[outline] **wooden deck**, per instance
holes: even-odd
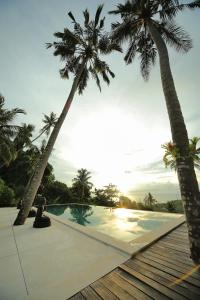
[[[186,225],[183,224],[139,254],[130,259],[108,274],[88,286],[72,297],[69,300],[102,299],[108,300],[117,299],[122,299],[126,300],[133,299],[137,299],[141,300],[152,299],[160,300],[171,299],[177,300],[182,299],[192,299],[190,300],[200,299],[200,268],[194,265],[190,258],[189,245],[187,237],[187,232]]]

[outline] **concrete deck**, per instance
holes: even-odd
[[[14,208],[0,208],[0,300],[60,300],[67,299],[91,283],[100,278],[127,260],[131,256],[94,238],[84,234],[59,222],[52,220],[52,227],[41,229],[32,228],[33,218],[27,220],[26,225],[14,227],[12,225],[18,211]]]

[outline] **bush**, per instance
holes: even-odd
[[[7,207],[11,206],[15,204],[15,195],[13,190],[9,187],[5,185],[4,181],[0,179],[0,207]]]
[[[56,181],[49,183],[47,186],[46,185],[42,194],[46,197],[48,205],[49,204],[55,204],[53,203],[59,204],[63,204],[68,203],[72,201],[72,197],[71,193],[66,184],[63,183],[58,181]]]

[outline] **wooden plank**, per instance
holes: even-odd
[[[148,248],[149,250],[150,251],[155,253],[162,254],[162,256],[171,257],[177,261],[182,262],[184,261],[184,264],[189,265],[187,266],[193,267],[194,265],[194,264],[190,258],[182,255],[181,256],[179,252],[176,252],[170,249],[165,249],[167,248],[160,247],[157,245],[156,245],[153,247]]]
[[[139,260],[151,265],[157,268],[178,278],[182,278],[184,274],[176,270],[170,268],[166,266],[162,265],[155,261],[151,259],[147,258],[142,255],[138,255],[136,258]],[[193,278],[189,277],[185,278],[183,280],[192,284],[198,287],[199,287],[199,281],[197,281]]]
[[[160,283],[181,295],[189,299],[194,300],[198,300],[200,296],[190,290],[191,285],[187,284],[174,285],[174,281],[175,282],[177,278],[157,269],[150,266],[142,262],[138,261],[135,259],[131,261],[133,262],[129,262],[129,264],[125,263],[125,265],[127,265],[131,268],[156,281]]]
[[[184,240],[188,242],[188,236],[186,234],[182,234],[174,232],[166,236],[173,237]]]
[[[168,246],[164,246],[160,244],[156,243],[158,244],[155,244],[148,248],[149,249],[155,248],[158,249],[158,248],[163,252],[167,252],[173,254],[171,255],[176,255],[184,260],[189,260],[191,263],[192,261],[190,257],[190,254],[181,252],[177,250],[169,248]]]
[[[146,257],[155,258],[155,262],[156,261],[171,268],[179,271],[185,274],[186,273],[190,272],[191,274],[190,276],[195,278],[200,281],[200,273],[196,273],[196,272],[191,273],[195,268],[196,270],[196,266],[190,267],[189,267],[186,265],[184,265],[184,262],[179,262],[171,258],[167,258],[155,253],[148,250],[147,252],[146,250],[144,254]]]
[[[136,258],[132,261],[140,262],[140,263],[145,265],[149,267],[148,268],[152,269],[153,272],[160,275],[161,276],[168,279],[169,280],[173,283],[175,283],[179,277],[173,275],[166,272],[165,273],[165,269],[163,270],[159,269],[154,266],[152,266],[148,264],[147,263],[140,260],[136,260],[138,259]],[[184,281],[180,281],[178,284],[188,289],[198,295],[200,295],[200,289],[192,284],[188,282]],[[130,263],[131,265],[131,262]]]
[[[118,298],[110,291],[98,280],[97,281],[93,283],[90,285],[102,299],[109,300],[113,300],[120,299]]]
[[[80,292],[76,294],[68,299],[69,300],[85,300],[85,299],[81,294]]]
[[[164,238],[163,237],[162,241],[172,241],[173,243],[181,245],[187,248],[188,250],[189,246],[189,242],[187,240],[183,240],[175,237],[170,237],[168,236]]]
[[[127,272],[133,276],[137,278],[161,293],[170,299],[177,300],[181,300],[186,299],[184,296],[184,298],[168,288],[161,284],[153,280],[145,275],[142,274],[137,271],[136,271],[124,264],[120,265],[120,267],[121,269]]]
[[[124,290],[119,286],[112,280],[108,277],[108,275],[100,279],[100,282],[104,285],[114,294],[120,299],[126,300],[137,299],[135,298],[128,293],[129,292]]]
[[[190,253],[189,249],[183,249],[180,247],[179,247],[176,245],[172,243],[168,243],[163,241],[159,241],[159,244],[170,248],[184,253],[189,254],[190,254]]]
[[[169,299],[169,298],[162,294],[158,291],[156,290],[152,287],[148,285],[142,281],[137,279],[137,278],[133,276],[128,272],[125,271],[120,268],[119,268],[114,272],[116,272],[123,278],[128,282],[136,287],[140,290],[142,291],[149,296],[154,299],[164,300]]]
[[[109,276],[115,283],[125,290],[129,292],[128,293],[137,299],[142,300],[148,300],[152,298],[148,296],[144,293],[131,284],[123,278],[119,276],[116,272],[112,272]]]
[[[189,246],[189,242],[188,239],[184,238],[184,239],[179,237],[173,236],[166,236],[161,239],[163,240],[172,240],[184,245],[186,245],[188,247]]]
[[[155,255],[151,255],[145,252],[142,255],[146,258],[153,260],[161,265],[163,265],[167,267],[175,270],[178,271],[184,275],[192,271],[192,269],[184,268],[184,266],[181,267],[176,264],[171,263],[165,260],[155,257]],[[196,285],[200,287],[200,282],[198,274],[191,274],[190,277],[192,279],[194,279]]]
[[[82,290],[81,293],[84,298],[89,300],[102,299],[90,286],[88,286]]]

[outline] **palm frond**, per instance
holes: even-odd
[[[60,32],[55,32],[54,35],[55,37],[63,39],[64,35],[64,33]],[[51,44],[49,46],[51,47],[52,44],[48,43],[46,44]]]
[[[78,93],[81,94],[82,94],[87,85],[88,79],[89,81],[89,72],[86,66],[85,67],[81,75],[78,85]]]
[[[124,58],[125,62],[128,64],[132,63],[133,60],[137,52],[137,46],[134,40],[130,42],[129,45],[128,49]]]
[[[136,36],[139,31],[141,26],[137,19],[134,23],[131,19],[128,19],[121,23],[120,22],[112,23],[112,31],[113,29],[112,35],[112,39],[118,43],[122,43],[124,42],[131,37]]]
[[[141,73],[145,81],[146,81],[150,78],[149,77],[151,66],[155,64],[156,54],[157,56],[157,51],[155,47],[154,48],[154,43],[151,38],[150,35],[147,35],[143,32],[141,32],[137,37],[138,41],[137,46],[137,52],[140,53],[140,65]]]
[[[110,38],[107,36],[103,36],[99,41],[98,47],[101,53],[104,54],[108,54],[112,52],[113,51],[123,52],[122,51],[122,49],[118,43],[112,42]]]
[[[100,5],[97,9],[95,17],[94,26],[96,28],[99,22],[99,20],[103,7],[103,5]]]
[[[105,20],[105,16],[104,18],[100,20],[100,22],[99,29],[103,29]]]
[[[174,47],[177,51],[188,52],[192,47],[192,41],[189,36],[183,29],[172,22],[167,21],[160,24],[159,30],[164,39],[170,46]]]
[[[73,22],[77,22],[76,21],[71,11],[68,13],[68,15],[72,20]]]
[[[83,13],[85,21],[84,24],[86,28],[88,26],[90,17],[89,14],[88,10],[86,9]]]
[[[160,9],[157,11],[162,21],[170,20],[173,20],[179,12],[183,11],[184,9],[188,9],[193,10],[197,8],[200,8],[200,1],[198,0],[197,1],[193,1],[189,3],[184,4],[180,4],[179,1],[157,1],[160,2]]]
[[[101,93],[101,89],[100,80],[95,69],[96,68],[94,68],[90,65],[89,69],[88,69],[94,80],[95,80],[98,87]]]
[[[136,2],[142,2],[140,1],[126,1],[125,4],[119,4],[117,5],[117,9],[112,11],[109,11],[109,14],[113,14],[116,15],[121,14],[122,16],[123,17],[130,14],[131,13],[137,10],[138,6],[138,3]]]

